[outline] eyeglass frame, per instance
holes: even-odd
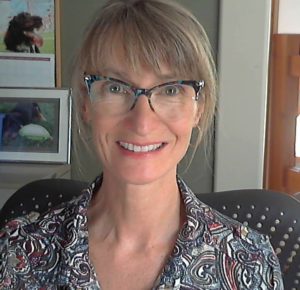
[[[201,95],[200,93],[203,88],[204,88],[205,84],[204,80],[196,81],[198,80],[180,80],[163,83],[155,86],[149,89],[142,88],[138,88],[130,84],[118,79],[110,77],[98,75],[88,74],[84,73],[84,81],[86,85],[88,91],[89,97],[90,95],[91,89],[91,85],[96,81],[106,80],[111,81],[117,82],[122,84],[129,88],[134,93],[133,98],[134,96],[132,108],[131,106],[130,110],[132,110],[133,109],[139,97],[143,95],[147,97],[149,102],[149,104],[152,110],[155,111],[153,107],[152,106],[151,99],[151,95],[152,91],[160,87],[162,87],[168,85],[180,84],[192,86],[195,91],[195,97],[191,98],[196,101],[198,101],[199,100]]]

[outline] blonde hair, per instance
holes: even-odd
[[[209,130],[214,116],[216,101],[216,73],[209,40],[202,26],[191,12],[172,0],[109,0],[96,14],[94,19],[88,27],[81,47],[77,55],[72,82],[73,95],[73,102],[75,110],[75,118],[80,135],[87,148],[91,150],[90,134],[89,129],[82,120],[81,113],[84,100],[87,96],[87,91],[83,79],[83,72],[97,72],[112,54],[116,42],[121,45],[128,64],[135,70],[144,65],[151,67],[155,71],[159,71],[162,64],[167,65],[173,70],[176,75],[186,78],[205,81],[205,86],[202,94],[205,101],[205,107],[198,125],[199,130],[193,154],[203,137]]]

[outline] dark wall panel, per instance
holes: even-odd
[[[86,1],[78,0],[63,0],[61,3],[61,33],[62,37],[61,41],[62,51],[62,83],[64,87],[69,87],[72,71],[72,64],[74,53],[78,47],[81,41],[83,32],[86,25],[94,14],[97,9],[104,2],[99,0],[90,0]],[[189,169],[184,172],[186,168],[186,162],[182,162],[179,172],[195,192],[207,192],[212,190],[213,178],[213,150],[211,146],[207,151],[202,147],[197,152]],[[218,26],[219,18],[219,0],[178,0],[195,14],[203,25],[207,32],[212,44],[214,55],[217,55]],[[86,155],[84,164],[80,165],[75,155],[72,153],[72,178],[91,180],[101,171],[101,165],[94,160],[91,156]],[[83,149],[81,154],[86,154]]]

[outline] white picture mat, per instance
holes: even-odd
[[[39,99],[43,98],[48,99],[50,98],[59,99],[60,104],[59,117],[59,128],[58,135],[59,133],[58,144],[58,153],[32,152],[22,152],[0,151],[0,161],[20,161],[33,162],[68,163],[70,162],[70,143],[71,121],[71,106],[70,89],[35,89],[7,88],[1,88],[0,91],[0,103],[2,98],[6,98],[10,97],[15,98],[25,98],[32,99],[36,98]]]
[[[43,54],[21,53],[9,53],[0,53],[0,87],[40,87],[44,88],[55,87],[55,54]]]

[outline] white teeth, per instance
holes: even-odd
[[[149,150],[150,151],[151,151],[155,149],[155,146],[154,145],[150,145],[148,146]]]
[[[130,151],[135,152],[147,152],[154,151],[161,147],[162,145],[162,143],[158,144],[153,144],[145,146],[134,145],[134,144],[123,142],[119,142],[120,145],[124,148]]]
[[[141,146],[134,145],[133,147],[133,151],[136,152],[140,152],[141,150]]]
[[[132,144],[130,144],[126,143],[127,147],[124,146],[125,148],[130,150],[131,151],[135,150],[134,149],[134,145]]]

